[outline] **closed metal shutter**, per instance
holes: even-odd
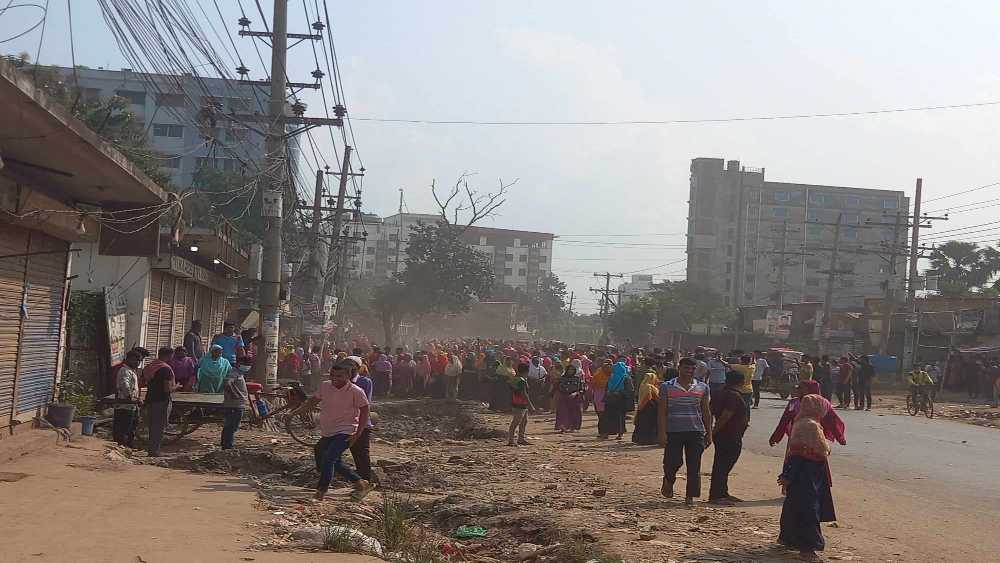
[[[146,330],[144,342],[144,347],[152,353],[156,353],[157,344],[159,341],[159,332],[161,312],[161,298],[164,274],[155,270],[150,272],[150,280],[147,311]]]
[[[168,274],[164,274],[161,298],[161,305],[158,334],[159,338],[156,345],[156,349],[149,350],[155,354],[157,349],[161,347],[173,347],[172,334],[173,326],[175,294],[177,278]]]
[[[53,252],[49,254],[35,254],[28,257],[25,294],[26,298],[26,314],[22,321],[21,340],[17,382],[17,406],[15,414],[33,410],[47,404],[52,398],[59,366],[59,357],[65,300],[66,278],[69,243],[51,237],[38,232],[30,232],[29,253]]]
[[[20,306],[23,294],[26,257],[0,258],[0,427],[9,426],[14,407],[15,384],[21,325]],[[0,225],[0,257],[28,252],[28,230]]]
[[[186,322],[188,303],[187,298],[190,282],[180,279],[176,281],[175,294],[175,300],[173,310],[171,341],[174,346],[183,345],[183,336],[186,331],[185,320]]]

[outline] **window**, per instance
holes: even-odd
[[[845,196],[845,206],[848,207],[856,208],[861,206],[861,198],[857,196]]]
[[[888,229],[881,229],[880,232],[880,240],[885,241],[892,241],[895,239],[895,235],[894,230]]]
[[[370,247],[366,247],[366,254],[369,255],[374,255],[376,252],[376,248],[372,246],[368,246]]]
[[[212,109],[222,111],[224,102],[222,98],[211,96],[203,96],[201,99],[203,109]]]
[[[744,295],[744,299],[748,301],[749,301],[753,299],[753,296],[751,291],[746,291]]]
[[[781,207],[772,208],[772,216],[779,218],[784,218],[788,216],[788,209]]]
[[[727,262],[726,265],[726,272],[727,274],[732,273],[732,264],[731,262]]]
[[[226,130],[226,138],[227,142],[246,142],[249,138],[249,129],[243,128],[231,128]]]
[[[845,270],[853,272],[856,266],[854,262],[843,261],[839,261],[839,269]]]
[[[181,166],[181,158],[178,156],[171,156],[163,160],[161,166],[164,168],[175,169],[179,169]]]
[[[156,137],[183,138],[183,125],[167,124],[159,124],[153,123],[153,136]]]
[[[185,98],[184,94],[172,93],[162,93],[156,95],[155,102],[157,106],[164,107],[185,107]]]
[[[511,276],[512,274],[512,269],[510,268],[505,268],[503,271],[504,275],[507,276]]]
[[[854,241],[858,240],[859,232],[856,228],[849,227],[847,228],[843,228],[841,232],[841,236],[846,240],[850,240]]]
[[[245,98],[231,98],[229,101],[229,107],[231,112],[236,113],[245,113],[250,111],[252,106],[252,100]]]
[[[820,280],[817,278],[807,278],[806,283],[807,287],[818,287],[820,284]]]
[[[505,261],[511,262],[515,259],[514,258],[513,254],[505,254]]]
[[[855,213],[846,213],[842,215],[843,220],[843,224],[854,225],[860,224],[860,215]]]
[[[820,205],[826,205],[829,201],[827,196],[823,194],[810,194],[809,201],[811,204]]]
[[[528,255],[520,255],[519,258],[519,262],[523,262],[521,263],[527,262],[528,257],[526,256]]]
[[[892,214],[883,214],[880,218],[879,222],[883,224],[896,224],[896,215]]]
[[[518,276],[523,277],[527,275],[526,269],[522,268],[518,270]]]
[[[805,299],[806,302],[816,302],[820,301],[820,297],[813,295],[807,295]]]
[[[487,237],[485,236],[480,236],[479,239],[479,245],[482,246],[487,246]]]
[[[135,105],[145,105],[146,97],[146,93],[141,91],[119,90],[115,92],[117,96],[124,98],[129,101],[130,104]]]
[[[882,203],[882,209],[899,209],[899,204],[898,200],[894,199],[884,199]]]
[[[853,288],[855,285],[855,281],[852,279],[841,279],[841,287],[846,288]]]
[[[727,232],[727,240],[731,240],[735,238],[735,229],[733,228],[729,228]]]
[[[728,277],[726,280],[725,278],[725,289],[726,291],[730,291],[731,289],[731,281]]]
[[[724,302],[726,307],[730,306],[731,302],[730,298],[728,295],[724,297]]]
[[[807,269],[811,269],[815,270],[820,268],[820,261],[818,260],[806,260],[806,265]]]
[[[727,256],[731,257],[732,255],[733,257],[733,245],[727,245]]]
[[[390,241],[394,241],[398,240],[398,236],[396,233],[393,233],[389,234],[389,239]]]
[[[520,244],[520,240],[519,238],[515,238],[513,242],[513,247],[517,247],[521,246]]]
[[[543,263],[546,262],[547,258],[548,257],[544,255],[540,255],[539,258],[539,262]]]
[[[807,222],[823,222],[823,213],[819,210],[813,209],[808,210]]]
[[[773,193],[774,201],[781,202],[786,202],[790,201],[790,193],[782,191],[778,191]]]
[[[807,226],[807,232],[809,237],[814,238],[822,238],[824,234],[825,227],[822,225],[811,224]]]

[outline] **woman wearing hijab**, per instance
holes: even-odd
[[[821,529],[821,522],[835,521],[836,517],[831,491],[831,482],[828,463],[830,448],[821,422],[832,408],[829,402],[817,394],[808,394],[801,398],[797,416],[792,426],[789,442],[788,456],[778,481],[786,491],[780,521],[779,543],[793,549],[798,549],[802,557],[808,560],[818,560],[816,552],[825,549],[825,541]]]
[[[557,407],[558,395],[558,386],[559,380],[562,375],[564,370],[562,362],[558,356],[554,355],[551,358],[552,362],[548,370],[548,375],[546,388],[548,392],[548,407],[550,412],[555,412]]]
[[[419,352],[416,364],[414,387],[414,395],[423,396],[427,394],[432,371],[432,366],[427,352]]]
[[[583,382],[578,372],[576,365],[571,363],[566,368],[559,380],[556,391],[557,398],[555,428],[561,433],[569,431],[573,432],[580,429],[582,425],[582,406]]]
[[[801,381],[797,388],[797,396],[790,400],[769,441],[772,447],[781,441],[784,437],[790,433],[794,422],[799,412],[802,398],[809,395],[820,395],[820,385],[816,380]],[[832,407],[824,415],[820,421],[825,435],[828,440],[835,441],[842,445],[846,445],[845,424]]]
[[[489,406],[490,410],[501,412],[510,412],[512,405],[512,399],[511,384],[515,378],[515,371],[511,357],[507,356],[503,358],[503,363],[496,366],[494,373],[491,398]]]
[[[658,423],[657,418],[660,380],[657,372],[653,364],[653,358],[648,357],[643,359],[646,366],[642,381],[639,386],[639,396],[635,419],[632,441],[637,444],[644,445],[652,445],[658,443]]]
[[[409,353],[403,352],[399,357],[393,370],[394,384],[394,392],[398,396],[406,398],[411,396],[416,375],[416,364]]]
[[[209,354],[203,356],[198,364],[197,383],[197,391],[203,393],[221,393],[223,390],[223,383],[228,376],[232,366],[228,360],[222,356],[223,350],[222,346],[213,343],[209,350]]]
[[[595,411],[598,415],[599,421],[605,407],[604,399],[606,395],[607,385],[610,378],[612,367],[610,359],[605,359],[599,368],[593,370],[592,375],[590,388],[592,392],[591,398],[593,402]]]
[[[627,412],[632,411],[634,389],[627,365],[620,360],[612,366],[611,375],[608,381],[604,401],[604,410],[599,417],[598,428],[600,439],[606,439],[612,435],[616,435],[616,440],[621,440],[625,430],[625,419]]]
[[[197,365],[191,356],[187,355],[186,347],[179,346],[175,348],[174,354],[169,363],[175,375],[176,383],[182,386],[181,391],[191,391],[195,388],[197,380]]]

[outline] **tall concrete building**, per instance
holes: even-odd
[[[653,275],[649,274],[632,274],[630,281],[619,285],[618,290],[619,306],[630,301],[636,300],[651,294],[654,292],[653,283]]]
[[[900,254],[893,258],[891,246],[904,244],[907,239],[906,217],[910,201],[901,191],[766,181],[764,169],[741,166],[739,161],[710,158],[694,158],[691,165],[687,247],[687,279],[693,283],[716,290],[730,307],[824,301],[828,282],[828,270],[835,269],[832,305],[835,310],[861,310],[866,297],[884,296],[885,287],[898,288],[903,280],[905,259]],[[832,250],[837,241],[839,249],[837,263],[832,265]],[[839,242],[835,237],[839,218]]]
[[[222,171],[255,174],[262,165],[265,155],[265,138],[245,125],[250,125],[263,131],[267,123],[242,124],[222,117],[210,118],[213,113],[251,115],[268,113],[269,90],[219,78],[196,77],[191,75],[153,75],[148,78],[129,69],[114,70],[79,68],[75,78],[71,68],[58,67],[67,82],[78,80],[83,99],[106,99],[117,95],[130,101],[130,108],[145,125],[150,145],[164,155],[162,169],[170,174],[177,187],[189,187],[196,169],[206,166]],[[293,137],[288,140],[293,168],[299,155],[297,138]]]
[[[530,293],[536,291],[541,281],[551,273],[554,234],[528,231],[472,226],[464,232],[463,239],[471,246],[491,258],[498,283]],[[348,252],[348,268],[352,276],[364,279],[384,279],[405,268],[406,249],[411,227],[420,224],[433,224],[441,218],[437,215],[429,214],[403,213],[389,216],[384,219],[369,215],[364,216],[364,229],[369,234],[363,248],[360,243]]]

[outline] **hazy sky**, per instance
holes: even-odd
[[[1000,4],[990,1],[951,3],[909,1],[822,2],[512,1],[329,2],[348,106],[351,116],[440,120],[563,121],[655,120],[842,112],[966,103],[1000,100],[995,42]],[[577,310],[595,310],[592,271],[645,272],[683,279],[683,262],[654,267],[682,259],[690,158],[702,156],[738,159],[747,165],[767,168],[767,179],[912,191],[915,177],[924,177],[925,200],[1000,180],[999,106],[988,107],[862,117],[665,126],[551,126],[403,125],[354,121],[357,147],[366,167],[365,208],[385,216],[395,210],[400,186],[411,212],[432,211],[429,182],[448,183],[464,171],[476,172],[475,183],[487,190],[499,180],[520,179],[493,226],[553,232],[566,239],[556,243],[554,269],[577,294]],[[108,33],[95,0],[73,0],[77,63],[112,68],[128,66]],[[70,59],[65,2],[52,2],[40,62],[68,64]],[[0,15],[0,40],[21,32],[39,19],[39,9],[17,8]],[[939,231],[993,220],[999,207],[978,206],[936,226]],[[289,75],[304,82],[315,65],[305,43],[291,53]],[[995,187],[927,204],[929,210],[1000,197],[1000,188]],[[39,29],[1,46],[0,52],[37,51]],[[264,78],[249,39],[235,39],[256,78]],[[291,0],[291,31],[307,31],[301,2]],[[240,12],[236,1],[218,0],[234,32]],[[986,231],[965,238],[990,239],[1000,235]],[[309,113],[322,116],[318,100],[312,100]],[[317,142],[329,148],[328,136],[318,133]]]

